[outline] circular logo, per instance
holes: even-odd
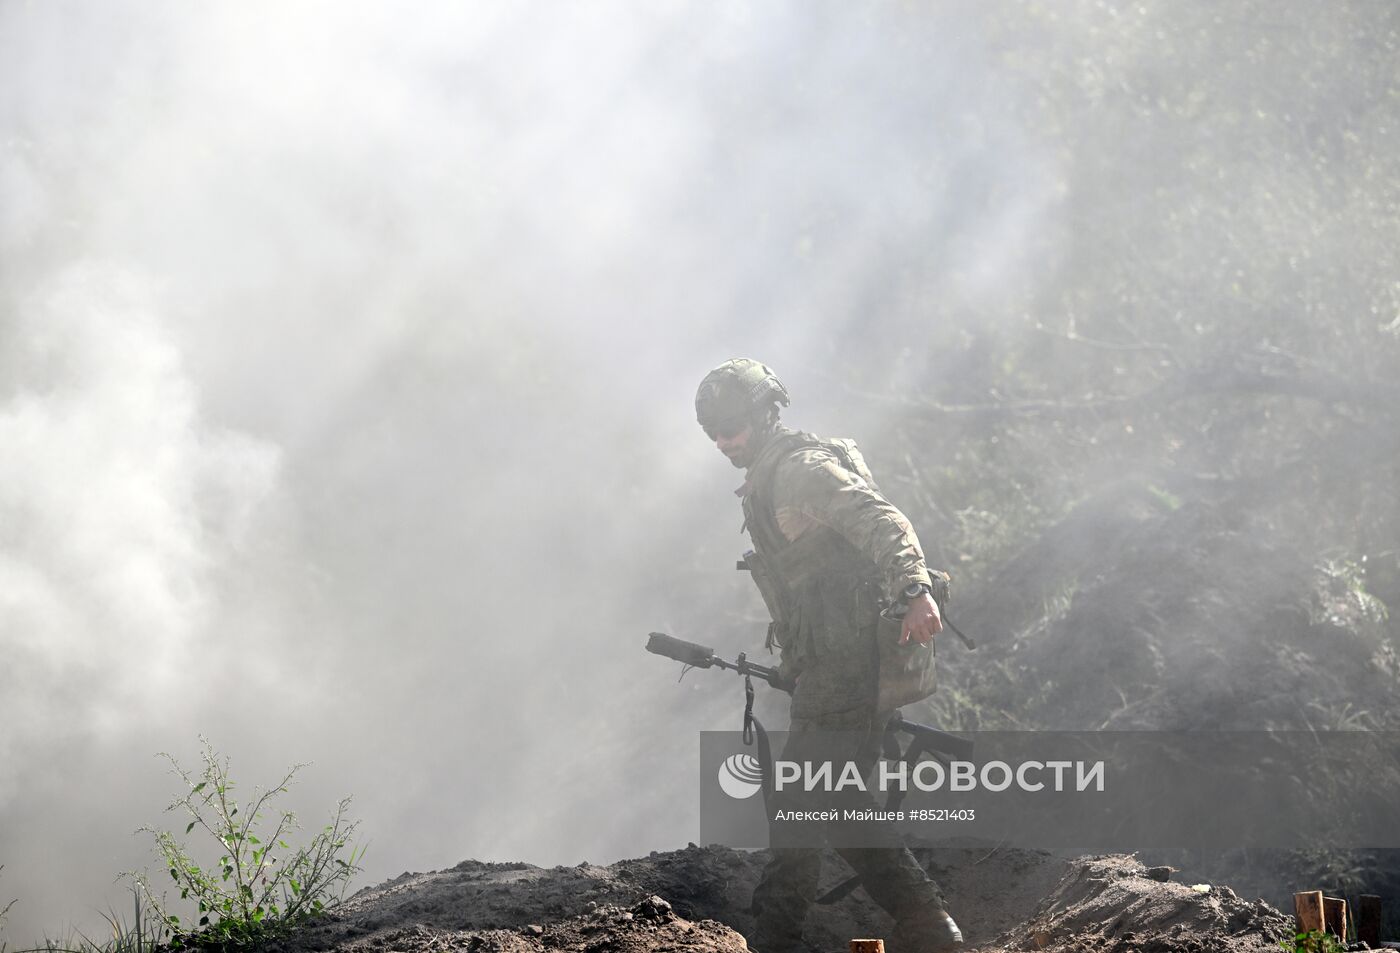
[[[718,780],[723,791],[729,796],[736,799],[746,799],[758,792],[762,786],[762,768],[758,760],[751,755],[742,753],[731,756],[724,761],[718,772]]]

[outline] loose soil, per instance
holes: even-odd
[[[275,945],[276,953],[389,953],[439,953],[462,950],[498,953],[678,951],[742,951],[753,922],[747,907],[768,853],[695,846],[601,867],[588,864],[544,869],[524,864],[465,861],[448,870],[404,875],[356,894],[328,918]],[[915,851],[940,883],[972,950],[1133,953],[1274,953],[1289,934],[1290,920],[1266,903],[1243,900],[1227,887],[1201,888],[1167,881],[1168,868],[1150,869],[1130,856],[1059,857],[1047,852],[972,846],[921,847]],[[814,951],[845,951],[852,937],[889,937],[891,921],[859,889],[835,904],[817,907],[808,921],[807,939]],[[823,890],[840,883],[850,872],[833,854],[824,866]]]

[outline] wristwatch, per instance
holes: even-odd
[[[914,599],[918,598],[922,594],[931,594],[932,590],[929,585],[922,583],[914,583],[905,588],[902,593],[902,601],[907,604]]]

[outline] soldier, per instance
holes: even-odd
[[[780,649],[780,673],[795,681],[785,761],[854,761],[867,776],[877,760],[884,729],[894,712],[880,703],[880,656],[874,641],[881,607],[897,599],[906,605],[899,642],[927,653],[942,623],[919,542],[906,517],[880,494],[852,443],[824,440],[780,426],[778,406],[790,404],[787,391],[766,365],[738,358],[717,367],[702,380],[695,399],[698,422],[735,467],[747,470],[742,495],[745,526],[753,541],[755,577],[772,616],[767,647]],[[833,846],[861,877],[866,890],[896,921],[891,953],[944,953],[962,946],[961,932],[944,908],[940,892],[889,825],[862,826],[858,835],[876,847],[849,847],[837,821],[826,829]],[[775,836],[771,859],[754,893],[755,949],[763,953],[803,951],[802,925],[816,894],[820,870],[819,849],[785,846]],[[841,807],[876,807],[872,794],[843,791]],[[779,792],[774,797],[800,799],[805,795]]]

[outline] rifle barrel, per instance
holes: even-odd
[[[651,632],[645,647],[648,652],[670,658],[690,666],[707,668],[717,664],[724,668],[724,660],[718,658],[712,648],[676,638],[657,632]]]
[[[653,631],[650,635],[645,650],[693,667],[710,668],[714,667],[762,679],[774,688],[791,693],[794,687],[783,682],[776,668],[756,664],[741,655],[738,661],[730,661],[716,655],[711,648]],[[971,760],[973,749],[972,741],[926,725],[905,720],[897,710],[890,723],[891,728],[909,734],[926,749],[945,753],[959,760]]]

